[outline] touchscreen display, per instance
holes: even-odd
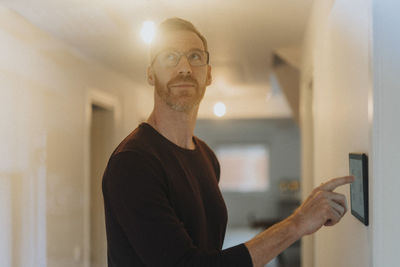
[[[354,176],[355,176],[355,181],[350,185],[351,189],[351,207],[353,211],[357,212],[360,216],[364,217],[365,216],[364,211],[364,197],[363,186],[362,165],[362,161],[359,159],[350,159],[350,174]]]
[[[355,181],[350,185],[351,205],[351,213],[358,219],[366,225],[368,225],[368,159],[366,154],[349,153],[349,171],[351,176],[352,174],[355,178]]]

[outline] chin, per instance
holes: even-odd
[[[180,112],[188,112],[194,109],[199,103],[199,101],[181,101],[177,102],[167,102],[168,106],[169,106],[174,110]]]

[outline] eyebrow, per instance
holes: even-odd
[[[166,51],[170,51],[168,50],[174,51],[181,52],[179,51],[178,50],[171,47],[166,47],[168,48],[165,48],[159,51],[159,53]],[[198,48],[192,48],[194,49],[190,49],[185,52],[197,51],[204,52],[206,51]]]

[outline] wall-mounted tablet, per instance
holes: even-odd
[[[349,156],[349,167],[350,175],[355,176],[355,181],[350,185],[351,205],[351,213],[364,224],[367,225],[369,224],[368,193],[368,158],[366,154],[350,153]]]

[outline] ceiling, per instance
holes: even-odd
[[[30,22],[73,48],[139,83],[145,83],[145,70],[148,63],[148,47],[140,38],[140,29],[144,20],[152,20],[157,23],[167,18],[175,16],[190,20],[208,39],[210,54],[210,61],[213,68],[214,83],[207,92],[204,106],[209,106],[217,100],[232,101],[232,106],[244,101],[256,101],[259,106],[250,105],[242,111],[236,110],[237,117],[249,113],[253,117],[285,117],[290,116],[290,109],[278,89],[272,90],[271,77],[272,53],[278,50],[287,55],[289,61],[298,62],[302,39],[311,6],[313,0],[254,0],[250,1],[238,0],[205,0],[199,1],[187,0],[36,0],[0,0],[2,4],[18,13]],[[274,107],[274,112],[269,111],[260,99]],[[201,109],[200,116],[206,117],[211,115]]]

